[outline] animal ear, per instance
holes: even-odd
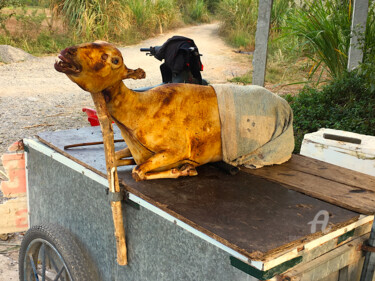
[[[135,70],[125,68],[124,75],[123,74],[123,79],[130,79],[128,78],[137,79],[142,79],[146,77],[146,75],[143,69],[139,68]]]

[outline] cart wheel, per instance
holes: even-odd
[[[20,281],[45,281],[49,280],[62,281],[86,281],[96,280],[93,267],[90,264],[88,260],[82,252],[72,235],[66,230],[60,226],[51,224],[46,224],[35,226],[27,231],[21,244],[19,256],[19,273]]]

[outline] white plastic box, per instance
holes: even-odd
[[[306,134],[303,141],[300,154],[312,158],[367,174],[375,176],[375,136],[363,135],[344,131],[329,129],[320,129],[319,131],[310,134]]]

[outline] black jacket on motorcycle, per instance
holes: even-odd
[[[181,36],[173,36],[166,41],[156,53],[155,57],[160,60],[165,60],[164,66],[161,66],[163,81],[164,82],[172,81],[172,76],[180,73],[184,70],[188,69],[199,84],[202,84],[202,79],[200,71],[202,70],[202,64],[200,60],[199,52],[197,47],[193,40],[189,38]]]

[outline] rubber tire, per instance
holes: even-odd
[[[19,253],[19,280],[23,281],[28,279],[24,279],[24,260],[26,256],[26,252],[29,245],[34,239],[42,239],[47,241],[54,246],[62,257],[70,273],[73,280],[71,281],[91,281],[98,280],[95,269],[89,259],[84,255],[75,239],[74,238],[71,233],[61,226],[53,224],[41,224],[43,225],[38,225],[31,228],[27,231],[22,241]]]

